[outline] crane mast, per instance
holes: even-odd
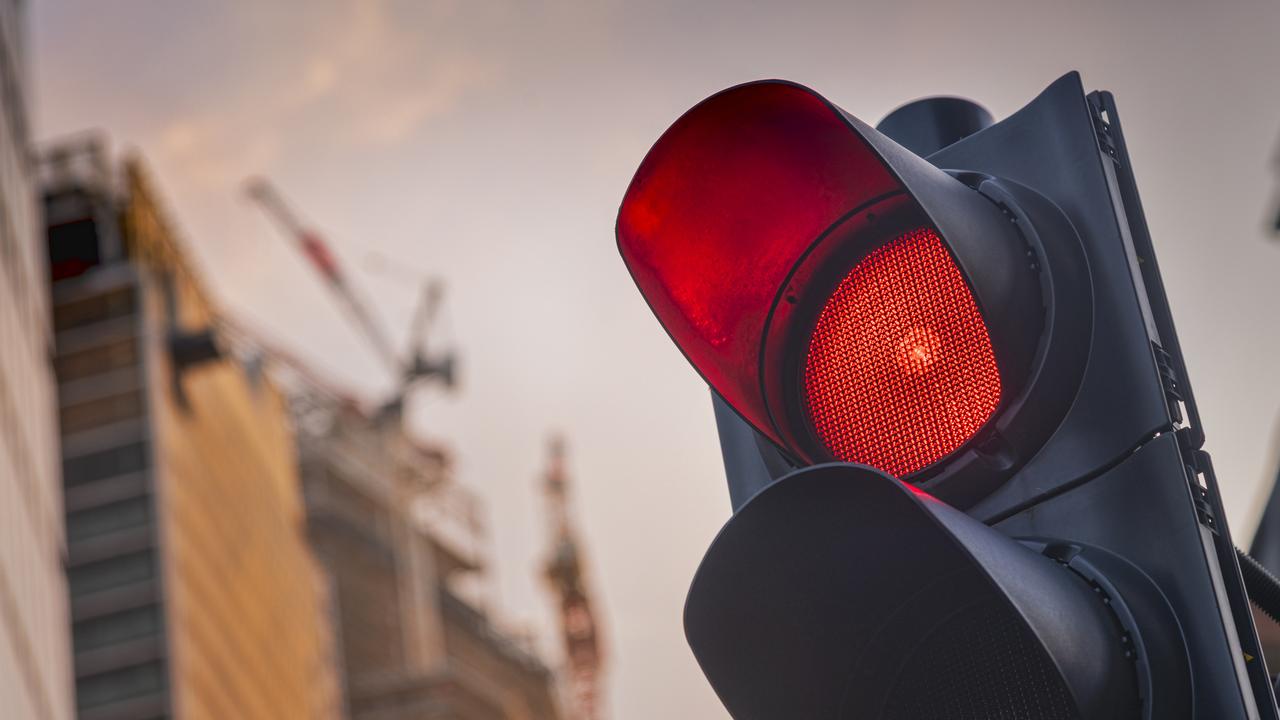
[[[570,520],[568,496],[568,479],[565,460],[566,451],[563,437],[552,437],[549,446],[549,464],[544,480],[544,490],[547,497],[552,539],[552,553],[546,567],[546,576],[557,596],[563,648],[565,654],[567,690],[574,720],[601,720],[604,716],[600,699],[601,668],[602,662],[599,633],[584,575],[578,541]]]

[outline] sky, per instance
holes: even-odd
[[[549,432],[564,432],[569,442],[576,511],[603,612],[610,660],[609,701],[614,719],[726,717],[685,645],[679,617],[688,580],[730,510],[707,391],[648,311],[616,253],[612,229],[622,193],[648,147],[681,112],[719,89],[756,78],[781,77],[809,85],[869,123],[916,97],[940,94],[971,96],[1003,118],[1067,70],[1081,70],[1087,87],[1114,91],[1234,533],[1248,538],[1275,469],[1280,390],[1272,375],[1279,354],[1280,247],[1263,233],[1277,187],[1274,161],[1280,116],[1275,77],[1280,65],[1280,4],[1272,2],[796,2],[423,0],[295,1],[36,0],[30,4],[33,112],[37,136],[47,140],[94,127],[147,159],[191,250],[225,308],[341,385],[373,400],[391,387],[382,366],[317,280],[241,191],[246,177],[269,176],[329,243],[390,327],[402,339],[422,276],[439,276],[448,286],[440,340],[460,350],[463,387],[454,395],[425,390],[411,404],[412,427],[455,448],[460,479],[486,498],[496,565],[495,604],[512,623],[534,628],[551,648],[553,609],[535,570],[547,545],[537,485]]]

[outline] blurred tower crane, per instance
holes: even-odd
[[[1280,193],[1277,193],[1270,212],[1270,230],[1273,235],[1280,236]],[[1274,154],[1273,165],[1276,169],[1278,178],[1280,178],[1280,149]]]
[[[565,464],[565,441],[556,435],[549,443],[549,465],[544,479],[552,538],[552,553],[546,567],[546,576],[559,600],[560,623],[567,668],[567,687],[572,705],[570,716],[576,720],[601,720],[604,716],[600,701],[602,657],[598,630],[584,576],[578,542],[569,519],[568,480]]]
[[[352,286],[336,258],[318,233],[306,227],[271,183],[264,178],[253,178],[246,185],[246,192],[296,245],[345,308],[360,332],[364,334],[376,353],[399,379],[399,387],[382,405],[378,414],[383,419],[401,417],[406,394],[420,380],[437,378],[450,390],[456,386],[455,353],[450,351],[439,357],[432,357],[427,350],[427,338],[443,295],[442,285],[434,279],[424,283],[421,296],[410,327],[407,352],[403,357],[397,353],[392,342],[379,322]]]

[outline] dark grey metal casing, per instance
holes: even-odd
[[[1085,92],[1077,72],[1061,77],[1021,111],[927,157],[931,164],[952,172],[981,174],[1029,188],[1053,203],[1074,227],[1087,258],[1093,296],[1088,362],[1069,410],[1041,448],[1005,483],[966,511],[1010,537],[1046,537],[1097,546],[1134,564],[1157,585],[1177,616],[1191,663],[1195,719],[1200,720],[1279,719],[1209,457],[1201,448],[1204,438],[1111,94]],[[717,412],[735,508],[787,468],[772,446],[747,440],[754,432],[731,412]]]
[[[994,124],[994,119],[988,110],[968,99],[955,97],[932,97],[911,102],[900,107],[889,114],[877,124],[877,129],[910,151],[921,156],[927,156],[959,141]]]

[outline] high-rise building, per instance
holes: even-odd
[[[43,164],[60,408],[77,707],[82,720],[335,718],[343,711],[328,585],[310,550],[287,402],[270,381],[225,346],[216,333],[220,315],[182,247],[139,163],[117,168],[93,139],[51,149]]]
[[[62,503],[59,480],[56,407],[52,369],[48,360],[52,343],[45,281],[46,271],[36,199],[25,102],[26,70],[22,29],[24,1],[0,0],[0,718],[69,718],[71,714],[71,662],[65,581],[61,565],[64,553]]]

